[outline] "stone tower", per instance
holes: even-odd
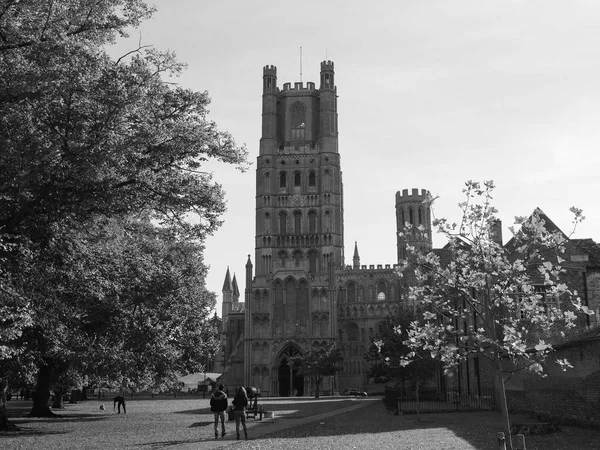
[[[246,292],[247,336],[246,380],[275,395],[302,395],[305,381],[290,367],[289,358],[295,354],[304,353],[313,346],[315,336],[325,341],[334,339],[334,309],[329,295],[333,282],[333,271],[342,267],[344,263],[342,181],[338,149],[337,94],[334,79],[334,63],[326,60],[321,65],[319,87],[312,82],[285,83],[281,91],[277,86],[277,72],[275,66],[265,66],[263,70],[262,134],[256,172],[255,274]]]
[[[430,199],[430,193],[426,190],[413,189],[409,194],[409,189],[404,189],[401,193],[399,190],[396,194],[396,210],[398,262],[407,258],[407,246],[410,245],[425,253],[431,251],[432,247],[432,237]],[[405,230],[406,226],[410,226],[410,230]]]

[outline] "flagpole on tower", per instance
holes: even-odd
[[[302,79],[302,47],[300,47],[300,82],[304,81]]]

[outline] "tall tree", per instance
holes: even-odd
[[[482,357],[489,360],[504,421],[504,429],[509,449],[512,449],[509,418],[504,387],[505,376],[519,370],[528,370],[538,374],[543,372],[543,362],[552,350],[552,340],[562,338],[577,325],[577,313],[590,313],[580,300],[576,292],[561,279],[567,269],[564,256],[568,240],[559,230],[549,227],[539,209],[528,219],[518,218],[519,229],[507,247],[497,240],[497,210],[492,205],[493,182],[480,183],[468,181],[464,190],[466,199],[460,206],[462,213],[461,222],[452,224],[444,219],[434,220],[434,226],[448,241],[443,259],[437,251],[424,254],[411,247],[412,255],[405,263],[405,274],[411,273],[418,283],[410,289],[409,300],[424,308],[420,318],[412,323],[405,343],[414,350],[406,356],[404,363],[409,365],[419,349],[426,350],[443,363],[448,372],[468,359]],[[583,219],[581,211],[572,207],[575,225]],[[559,359],[558,363],[564,368],[569,366],[568,361]]]
[[[173,377],[173,370],[198,368],[196,359],[204,347],[213,345],[205,332],[204,320],[215,299],[204,287],[203,240],[218,228],[225,205],[223,190],[202,167],[209,158],[245,169],[247,151],[207,118],[208,95],[165,82],[165,75],[176,75],[185,67],[171,54],[143,48],[117,60],[110,58],[103,46],[150,16],[153,10],[142,0],[46,0],[0,0],[0,257],[7,261],[0,273],[0,293],[7,316],[0,346],[0,358],[9,363],[21,349],[27,349],[27,368],[32,360],[39,369],[33,415],[48,415],[47,394],[52,383],[68,373],[103,374],[110,380],[122,379],[141,387]]]
[[[320,387],[326,376],[332,376],[341,370],[341,365],[343,361],[343,356],[340,351],[333,345],[326,345],[322,346],[314,347],[304,354],[293,357],[291,359],[293,363],[298,369],[299,373],[309,378],[315,387],[315,398],[319,398],[320,394]]]

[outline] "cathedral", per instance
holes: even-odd
[[[256,167],[255,259],[248,255],[245,277],[244,298],[241,302],[237,279],[227,270],[223,287],[221,348],[217,357],[215,370],[223,372],[222,381],[228,385],[258,386],[264,395],[279,396],[314,395],[314,386],[290,364],[290,357],[304,353],[314,347],[334,343],[344,355],[343,371],[324,381],[321,388],[328,392],[354,388],[369,389],[364,356],[374,339],[378,323],[398,310],[405,288],[394,264],[362,266],[356,242],[351,264],[345,262],[344,251],[343,189],[340,151],[338,143],[337,93],[333,61],[322,61],[319,84],[308,82],[284,83],[282,89],[277,86],[277,69],[272,65],[263,68],[262,133]],[[397,231],[403,229],[405,222],[422,226],[426,232],[418,242],[397,232],[398,261],[404,258],[408,242],[425,250],[432,249],[430,209],[422,202],[428,198],[427,190],[405,189],[395,195]]]

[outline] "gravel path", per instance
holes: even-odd
[[[335,397],[319,399],[300,398],[286,399],[274,398],[260,400],[269,411],[275,411],[275,423],[248,421],[250,440],[235,441],[235,424],[227,423],[228,436],[215,440],[208,399],[190,399],[134,400],[127,403],[128,415],[113,413],[111,405],[103,413],[99,408],[101,401],[92,400],[69,406],[54,419],[40,419],[24,417],[31,404],[10,402],[9,412],[21,431],[0,433],[0,450],[128,449],[143,450],[167,449],[172,450],[210,450],[218,448],[276,450],[284,449],[299,450],[375,449],[414,450],[498,450],[495,438],[501,418],[497,412],[424,414],[418,423],[414,415],[394,416],[387,413],[379,398],[359,399]],[[527,437],[527,450],[567,450],[600,449],[600,430],[585,430],[563,426],[560,432],[550,435]]]

